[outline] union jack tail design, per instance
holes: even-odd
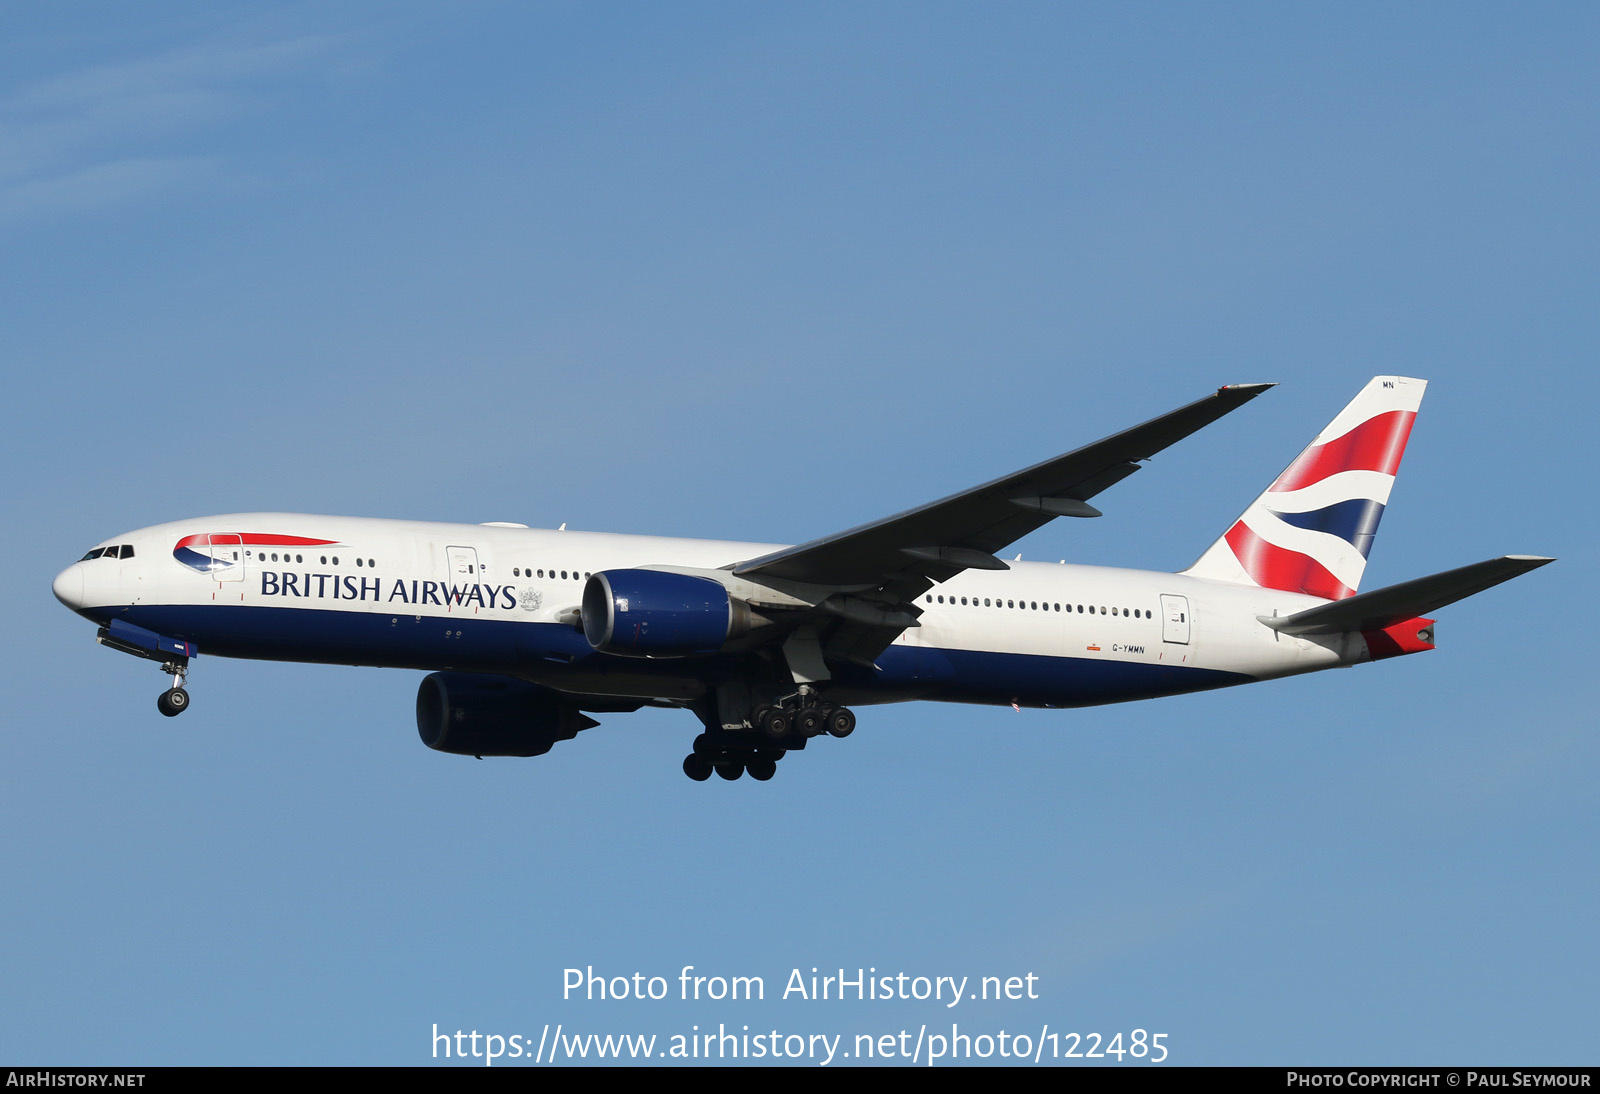
[[[1304,593],[1335,601],[1356,593],[1376,531],[1387,501],[1427,382],[1406,377],[1382,376],[1373,379],[1185,574],[1215,580]]]

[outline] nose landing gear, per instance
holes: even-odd
[[[162,671],[172,676],[173,686],[158,696],[157,707],[161,714],[172,717],[182,713],[189,706],[189,696],[184,686],[187,675],[187,658],[180,662],[170,662],[163,665]]]
[[[171,638],[118,619],[113,619],[99,630],[96,641],[117,651],[161,663],[162,672],[172,677],[172,686],[158,698],[157,707],[162,715],[173,718],[189,707],[189,696],[184,687],[191,657],[199,655],[197,647],[190,641]]]

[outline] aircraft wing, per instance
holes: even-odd
[[[905,584],[921,586],[907,596],[903,590],[893,600],[910,600],[932,582],[943,581],[968,568],[1008,569],[994,553],[1059,516],[1100,516],[1087,500],[1139,469],[1137,464],[1239,407],[1273,384],[1228,385],[1200,400],[1076,450],[943,499],[839,533],[733,565],[734,575],[766,576],[816,584],[870,589]]]

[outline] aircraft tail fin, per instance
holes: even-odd
[[[1357,593],[1374,535],[1388,499],[1427,381],[1397,376],[1381,376],[1373,378],[1245,512],[1184,574],[1191,576],[1307,594],[1340,601]]]

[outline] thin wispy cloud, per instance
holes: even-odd
[[[141,198],[216,176],[219,172],[214,160],[204,157],[129,158],[100,164],[35,181],[26,181],[0,188],[0,223],[13,223],[37,216],[85,212]]]
[[[223,127],[271,111],[295,86],[284,83],[335,64],[349,43],[343,36],[304,36],[279,41],[207,43],[140,58],[60,73],[0,95],[0,221],[13,222],[34,215],[87,211],[148,196],[205,178],[219,179],[228,167],[206,144]]]

